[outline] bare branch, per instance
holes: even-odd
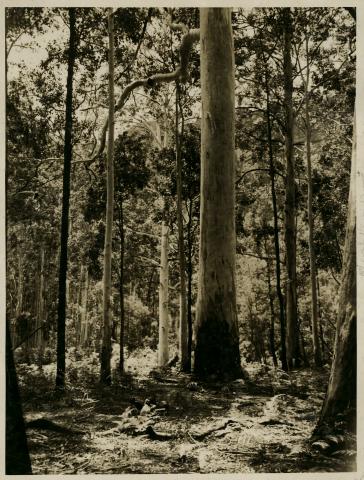
[[[115,112],[120,111],[125,104],[133,90],[140,87],[152,88],[156,83],[164,83],[179,80],[182,82],[186,82],[188,78],[188,65],[190,53],[193,45],[199,38],[200,34],[199,29],[192,29],[183,35],[180,46],[180,63],[174,71],[169,73],[161,73],[155,74],[147,78],[135,80],[127,85],[123,91],[115,107]],[[106,119],[102,128],[99,145],[96,151],[89,160],[89,162],[93,162],[104,150],[106,142],[106,135],[108,127],[108,119]]]

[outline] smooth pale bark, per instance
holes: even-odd
[[[334,353],[327,393],[323,405],[319,422],[314,433],[319,434],[325,425],[332,425],[338,414],[345,413],[346,408],[352,408],[352,414],[355,410],[356,404],[356,323],[357,316],[356,305],[356,184],[356,147],[355,114],[354,115],[354,125],[352,155],[350,187],[348,211],[342,273],[338,302],[338,312]],[[350,427],[355,431],[355,422],[351,422]],[[354,414],[350,420],[356,420]]]
[[[201,195],[199,269],[196,329],[196,342],[194,372],[199,377],[219,376],[223,378],[236,378],[242,375],[240,360],[236,304],[235,267],[236,244],[235,221],[235,134],[234,53],[231,22],[231,8],[200,8],[201,58],[201,87],[202,109],[201,142]]]
[[[311,317],[312,337],[314,360],[316,366],[318,367],[322,366],[322,360],[318,329],[318,304],[316,278],[316,263],[313,237],[314,227],[314,223],[312,210],[313,194],[311,155],[311,132],[309,92],[310,69],[308,39],[307,35],[305,39],[306,51],[306,79],[304,83],[305,89],[305,111],[306,145],[307,178],[308,190],[307,206],[308,216],[309,238],[310,270],[311,300]]]
[[[187,311],[186,280],[186,276],[184,242],[182,203],[182,168],[181,147],[181,143],[183,136],[183,115],[181,110],[182,118],[182,124],[181,135],[179,135],[178,124],[179,118],[178,111],[179,107],[182,108],[180,100],[180,89],[177,82],[176,97],[176,159],[177,181],[177,214],[178,236],[178,249],[179,263],[180,285],[180,311],[179,334],[179,348],[181,367],[182,372],[190,372],[191,366],[191,359],[188,354],[188,334]]]
[[[67,304],[66,289],[68,262],[69,215],[70,191],[71,170],[72,156],[73,151],[72,140],[73,118],[72,120],[73,106],[73,77],[76,54],[76,16],[74,8],[69,8],[70,40],[69,39],[68,62],[67,82],[66,93],[66,109],[65,132],[64,155],[63,186],[61,229],[58,291],[57,328],[57,362],[56,385],[57,389],[63,389],[65,386],[65,336],[66,308]]]
[[[160,272],[159,295],[159,333],[158,356],[158,366],[162,366],[166,365],[169,359],[169,341],[168,343],[169,327],[168,302],[168,260],[169,228],[163,220],[162,224],[161,241],[161,253]]]
[[[107,160],[107,196],[105,230],[104,257],[103,290],[103,317],[100,378],[101,383],[111,385],[111,336],[112,314],[111,296],[112,292],[112,274],[111,270],[112,262],[112,232],[113,220],[114,198],[114,113],[115,106],[114,83],[114,33],[113,8],[108,8],[108,24],[109,46],[108,62],[109,66],[109,89],[108,93],[109,97],[108,137]]]
[[[279,227],[278,222],[278,215],[276,191],[275,180],[275,171],[273,153],[272,130],[270,111],[270,96],[268,80],[266,76],[266,97],[267,107],[266,111],[267,121],[267,126],[269,162],[269,172],[271,184],[271,190],[273,214],[274,228],[275,265],[277,298],[279,303],[280,332],[281,348],[280,358],[282,367],[283,370],[287,371],[288,369],[286,353],[286,335],[285,312],[284,299],[281,286],[281,275],[280,252]]]
[[[283,37],[284,100],[285,114],[285,139],[286,173],[285,214],[284,232],[286,251],[287,288],[286,303],[286,351],[288,368],[298,367],[300,364],[300,355],[297,316],[296,267],[296,217],[295,194],[295,168],[293,142],[293,130],[294,124],[292,94],[293,94],[293,82],[291,52],[292,26],[292,22],[290,8],[282,8]]]

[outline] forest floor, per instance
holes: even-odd
[[[68,374],[68,389],[62,396],[53,390],[54,365],[45,366],[41,371],[38,367],[21,364],[17,366],[26,422],[42,418],[50,420],[57,424],[83,433],[59,432],[29,428],[27,432],[33,472],[39,474],[205,473],[308,472],[355,471],[355,438],[345,436],[345,444],[323,451],[319,443],[315,449],[308,441],[318,418],[328,380],[328,370],[316,371],[304,369],[287,374],[260,364],[248,364],[246,368],[252,382],[241,380],[228,383],[215,382],[207,384],[196,382],[188,375],[179,373],[175,367],[161,373],[147,367],[155,362],[155,353],[141,353],[128,362],[130,372],[122,381],[109,387],[101,387],[96,380],[96,361],[85,368],[85,362],[73,362]],[[139,414],[130,404],[132,397],[143,403],[147,397],[157,404],[157,408],[146,406]]]

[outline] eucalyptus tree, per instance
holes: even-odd
[[[335,429],[335,423],[339,416],[344,417],[350,430],[356,432],[357,380],[357,305],[356,252],[356,183],[357,153],[356,112],[354,103],[350,184],[343,259],[343,267],[341,275],[341,282],[338,299],[338,306],[334,352],[329,381],[319,420],[313,434],[315,436],[322,436],[327,434],[327,429]],[[356,20],[355,12],[351,8],[348,13]]]
[[[319,420],[313,435],[321,435],[329,428],[333,429],[339,414],[346,417],[349,429],[356,431],[356,398],[357,384],[356,375],[357,351],[356,347],[357,339],[357,316],[356,291],[357,287],[356,278],[356,171],[356,145],[355,116],[354,118],[350,188],[348,203],[348,212],[346,228],[346,234],[343,258],[344,262],[341,277],[341,282],[338,300],[338,308],[334,352],[327,392],[323,404]]]
[[[236,303],[235,270],[235,140],[234,55],[231,22],[231,10],[227,8],[202,8],[200,12],[201,46],[201,88],[202,110],[201,149],[201,209],[200,242],[199,284],[198,291],[195,360],[194,371],[197,376],[204,377],[219,375],[235,379],[241,375]]]

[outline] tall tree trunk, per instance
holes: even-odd
[[[169,330],[168,301],[168,234],[169,236],[168,227],[164,221],[162,222],[161,245],[161,256],[160,273],[159,296],[159,334],[158,357],[158,366],[163,366],[169,361],[169,344],[168,340]]]
[[[294,123],[292,98],[293,92],[293,80],[291,54],[292,22],[290,8],[282,8],[283,35],[284,49],[283,47],[284,89],[285,123],[286,181],[285,214],[285,235],[286,257],[287,281],[286,314],[287,327],[286,338],[286,348],[288,368],[298,367],[300,363],[300,355],[297,320],[297,303],[296,280],[296,227],[295,188],[294,158],[293,139],[293,129]]]
[[[125,333],[125,314],[124,291],[124,262],[125,246],[123,212],[123,202],[120,198],[119,209],[119,226],[120,248],[119,287],[120,314],[120,325],[119,346],[120,350],[119,369],[120,374],[123,375],[124,371],[124,355]]]
[[[73,102],[72,98],[73,90],[73,81],[74,67],[76,56],[76,16],[74,7],[68,9],[69,14],[70,34],[68,56],[67,88],[66,91],[66,109],[65,132],[63,184],[62,213],[59,270],[58,303],[57,330],[57,363],[56,386],[59,390],[65,388],[65,327],[67,298],[66,295],[66,286],[68,262],[69,213],[71,169],[72,155]]]
[[[272,133],[272,129],[270,113],[270,104],[269,85],[266,71],[266,97],[267,107],[266,111],[267,121],[268,149],[269,147],[269,172],[271,184],[271,191],[273,212],[274,230],[275,263],[277,297],[279,306],[280,330],[280,336],[281,350],[280,357],[282,369],[286,371],[288,370],[286,353],[286,335],[285,312],[284,299],[281,287],[281,275],[280,252],[280,245],[279,234],[277,202],[275,182],[275,171],[273,154]]]
[[[305,118],[306,140],[307,181],[308,187],[307,209],[308,213],[309,240],[310,268],[311,300],[311,315],[312,337],[314,360],[316,367],[322,367],[322,358],[319,340],[318,325],[318,304],[316,278],[316,264],[313,237],[314,224],[312,208],[313,194],[312,176],[311,155],[311,132],[309,92],[310,70],[308,37],[307,34],[305,38],[306,56],[306,78],[304,83],[305,89]]]
[[[187,259],[187,311],[188,333],[188,356],[191,360],[192,354],[193,327],[192,320],[192,278],[193,274],[192,253],[192,233],[191,229],[192,223],[192,199],[190,202],[189,218],[187,226],[187,233],[188,248]]]
[[[351,413],[355,413],[356,407],[356,321],[357,317],[356,304],[356,187],[356,125],[354,112],[354,124],[350,186],[344,255],[343,267],[338,302],[338,311],[334,354],[329,381],[328,388],[317,427],[314,433],[319,433],[325,425],[332,425],[337,415],[345,412],[347,408],[352,408]],[[355,430],[355,415],[351,415],[349,426]]]
[[[24,422],[21,402],[18,385],[11,341],[10,332],[6,322],[6,475],[26,475],[32,473]]]
[[[235,136],[234,53],[231,23],[231,8],[200,8],[202,125],[201,138],[201,192],[199,280],[197,310],[197,327],[194,372],[201,378],[216,375],[228,378],[236,378],[242,375],[240,359],[236,304],[235,267],[236,244],[235,221]]]
[[[108,14],[109,55],[108,53],[109,73],[109,108],[108,131],[107,164],[107,189],[106,222],[104,252],[103,296],[103,319],[100,382],[106,385],[111,385],[111,336],[112,314],[111,296],[112,294],[112,274],[111,270],[112,262],[112,233],[113,219],[114,197],[114,113],[115,106],[114,85],[114,30],[113,9],[109,7]]]
[[[180,284],[180,312],[179,335],[179,346],[181,366],[181,370],[184,372],[190,372],[191,366],[191,359],[188,355],[188,335],[187,312],[186,283],[186,276],[184,242],[182,203],[182,169],[181,146],[183,135],[183,117],[182,108],[180,100],[180,88],[177,81],[176,92],[176,159],[177,181],[177,213],[178,235],[178,248],[179,262]],[[178,122],[179,124],[179,108],[181,108],[182,123],[181,134],[179,136]]]

